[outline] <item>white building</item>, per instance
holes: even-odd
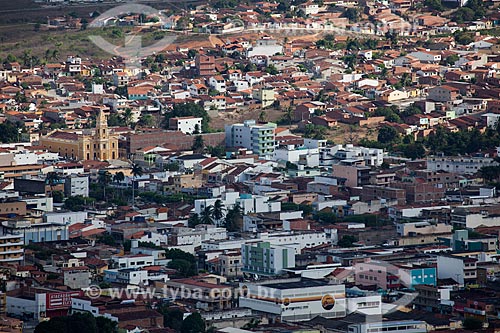
[[[349,333],[360,333],[383,332],[406,333],[423,333],[427,332],[427,325],[425,321],[414,321],[410,320],[398,321],[381,321],[368,322],[349,325],[348,330]]]
[[[320,162],[319,148],[314,148],[310,149],[306,147],[297,148],[293,145],[283,145],[274,150],[273,156],[273,160],[280,162],[289,162],[295,164],[302,164],[308,167],[315,167],[319,166]]]
[[[172,228],[168,235],[168,245],[173,246],[194,245],[192,246],[196,247],[200,246],[203,241],[212,241],[223,240],[227,239],[227,232],[226,228],[220,228],[213,225],[208,225],[202,224],[195,227],[196,228],[178,227]]]
[[[242,124],[235,124],[225,125],[226,143],[226,147],[243,147],[251,150],[256,154],[263,157],[272,157],[276,145],[275,138],[275,131],[276,125],[271,123],[264,125],[256,125],[255,120],[247,120]]]
[[[133,269],[142,268],[148,266],[153,266],[155,261],[154,261],[154,255],[137,254],[136,255],[120,256],[112,256],[111,261],[112,259],[113,265],[110,266],[115,266],[121,269]]]
[[[236,250],[241,249],[242,245],[256,243],[262,241],[268,242],[272,245],[285,245],[293,247],[298,255],[300,254],[302,249],[330,243],[331,241],[326,232],[313,231],[301,232],[283,231],[281,232],[271,232],[257,233],[256,238],[245,238],[233,240],[207,241],[201,243],[202,250],[214,250],[218,251],[229,250]]]
[[[247,56],[248,58],[256,56],[265,56],[269,57],[275,55],[279,53],[283,53],[283,46],[279,45],[276,40],[269,37],[264,37],[257,41],[255,46],[253,46],[247,50]]]
[[[249,194],[241,194],[238,192],[223,192],[222,198],[202,199],[198,199],[194,202],[196,214],[200,215],[207,206],[213,206],[217,200],[221,200],[226,210],[231,209],[234,205],[239,204],[244,214],[255,213],[260,213],[277,212],[281,211],[281,201],[270,201],[269,197]]]
[[[438,279],[452,279],[461,285],[468,283],[475,283],[477,276],[477,267],[476,265],[477,259],[472,258],[455,256],[451,255],[438,255],[437,260],[437,267]]]
[[[180,131],[185,134],[192,134],[195,132],[201,133],[202,119],[201,117],[186,116],[188,117],[177,117],[169,119],[169,128],[176,131]]]
[[[348,296],[346,300],[347,306],[347,314],[356,313],[360,313],[368,315],[382,315],[382,300],[380,294],[373,293],[369,295],[355,296]]]
[[[241,255],[243,268],[243,272],[250,273],[268,275],[275,275],[283,273],[283,269],[295,267],[295,251],[293,247],[276,245],[272,245],[268,242],[260,242],[256,244],[244,244],[241,248]]]
[[[293,322],[309,320],[317,316],[321,316],[325,318],[338,318],[345,317],[346,311],[345,286],[340,284],[330,284],[324,280],[302,279],[288,279],[284,280],[277,280],[260,283],[241,283],[240,286],[244,296],[240,296],[239,301],[239,306],[249,308],[262,314],[280,321],[289,321]]]
[[[482,167],[499,165],[493,158],[487,157],[448,157],[429,156],[427,159],[427,169],[434,172],[441,170],[445,172],[451,172],[461,174],[473,174],[478,172]]]
[[[78,196],[89,197],[89,176],[79,176],[74,174],[65,178],[64,188],[65,196],[69,197],[72,196]]]
[[[213,76],[209,78],[208,83],[210,87],[216,90],[220,93],[225,93],[226,91],[226,83],[224,78],[220,75],[216,76]]]
[[[351,144],[344,145],[338,145],[321,149],[321,154],[320,159],[322,165],[330,165],[335,164],[343,160],[363,160],[367,166],[380,166],[383,162],[384,153],[383,149],[360,147],[362,146],[355,146]]]

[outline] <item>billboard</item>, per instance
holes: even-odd
[[[46,293],[46,309],[49,310],[62,309],[71,307],[72,302],[70,298],[75,297],[82,296],[83,292],[81,291],[75,291],[71,292]]]

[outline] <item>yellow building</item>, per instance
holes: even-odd
[[[104,112],[99,112],[96,122],[96,129],[72,130],[56,130],[50,133],[46,136],[40,138],[40,144],[45,147],[51,152],[58,153],[62,156],[79,160],[101,160],[118,159],[118,135],[110,133],[107,124],[107,120]]]

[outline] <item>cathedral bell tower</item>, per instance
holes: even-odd
[[[96,122],[96,129],[95,146],[96,148],[94,152],[94,159],[100,160],[102,161],[110,159],[109,153],[110,149],[108,125],[107,124],[107,118],[104,111],[100,110],[97,117]]]

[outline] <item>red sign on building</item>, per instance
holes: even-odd
[[[82,296],[82,291],[75,291],[73,292],[48,293],[46,295],[46,309],[49,310],[67,308],[71,307],[71,298],[74,297]]]

